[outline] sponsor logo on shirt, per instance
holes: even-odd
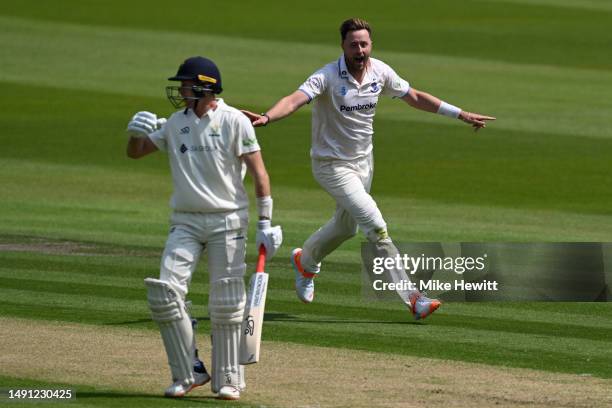
[[[250,138],[243,140],[242,143],[243,146],[248,147],[255,145],[257,142],[255,138]]]
[[[364,104],[360,104],[349,106],[341,105],[340,107],[340,111],[343,112],[349,112],[363,110],[370,110],[375,108],[377,104],[377,102],[371,102]]]
[[[200,145],[195,145],[187,146],[183,143],[180,148],[179,147],[180,152],[184,154],[187,152],[210,152],[215,151],[220,149],[216,146]]]
[[[184,127],[180,129],[180,134],[188,134],[190,132],[190,128],[188,127]]]

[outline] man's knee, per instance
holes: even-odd
[[[240,324],[243,316],[244,309],[246,302],[246,292],[243,277],[238,278],[225,278],[214,281],[211,284],[209,296],[209,312],[212,324]]]
[[[386,227],[387,226],[383,227],[375,228],[371,230],[366,232],[366,236],[369,241],[374,243],[381,242],[390,242],[391,240],[389,236]]]
[[[194,265],[197,261],[196,256],[191,252],[184,248],[174,248],[164,251],[162,257],[160,267],[160,280],[163,281],[168,282],[179,291],[182,297],[184,298],[188,291],[188,285]]]
[[[152,319],[158,323],[166,351],[173,378],[190,384],[194,381],[192,373],[193,353],[192,349],[193,339],[192,323],[182,296],[172,284],[161,280],[148,278],[144,280],[147,288],[147,296]]]

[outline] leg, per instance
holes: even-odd
[[[398,251],[388,235],[386,223],[376,203],[369,193],[373,176],[373,161],[371,156],[359,161],[329,165],[328,163],[318,164],[317,171],[313,171],[319,182],[335,199],[339,207],[343,208],[357,224],[369,241],[375,244],[376,256],[393,258],[398,255]],[[431,300],[423,296],[417,291],[413,291],[398,289],[397,293],[403,303],[407,305],[417,319],[423,318],[434,311],[441,304],[436,300]],[[393,268],[386,271],[384,276],[387,281],[397,283],[410,280],[403,268]]]
[[[317,274],[319,264],[325,257],[345,241],[356,235],[358,225],[368,236],[368,232],[364,229],[386,229],[386,225],[374,201],[368,193],[370,189],[373,176],[373,162],[371,156],[354,161],[325,161],[313,160],[312,164],[313,174],[318,183],[334,198],[337,204],[336,212],[330,221],[317,231],[305,242],[300,261],[305,271]]]
[[[373,199],[364,189],[363,189],[346,196],[336,197],[337,202],[349,212],[357,222],[369,241],[375,245],[375,257],[394,258],[398,256],[399,252],[388,235],[386,225],[381,213]],[[425,297],[417,290],[401,289],[402,285],[397,285],[396,293],[409,308],[417,320],[424,318],[435,311],[440,305],[439,301]],[[394,266],[384,271],[383,278],[388,282],[398,283],[411,281],[404,269]]]
[[[210,280],[209,311],[211,320],[212,340],[212,391],[218,393],[221,399],[238,399],[241,391],[245,386],[243,367],[239,365],[239,350],[242,320],[246,303],[246,292],[244,282],[245,266],[245,238],[234,239],[238,236],[244,236],[239,232],[246,230],[246,222],[241,228],[225,230],[212,234],[208,242],[208,260]]]
[[[337,205],[336,211],[333,217],[322,227],[310,236],[304,244],[301,259],[301,263],[306,271],[313,273],[319,273],[319,263],[344,242],[357,234],[357,224],[350,214],[342,207]]]
[[[202,249],[201,245],[186,226],[180,225],[173,225],[161,261],[160,279],[145,279],[148,292],[148,299],[153,318],[159,325],[174,383],[166,391],[166,396],[177,397],[182,397],[194,387],[209,381],[202,377],[194,378],[193,367],[193,361],[195,354],[195,348],[192,324],[184,299],[190,279]]]
[[[298,248],[294,249],[291,256],[291,261],[295,271],[295,282],[296,294],[301,301],[308,304],[312,302],[314,298],[314,278],[320,271],[320,261],[344,242],[354,236],[357,231],[357,225],[354,220],[346,210],[338,205],[336,212],[330,221],[312,235],[308,239],[304,244],[304,249]]]
[[[188,287],[198,262],[203,249],[203,245],[195,232],[185,225],[173,225],[167,240],[160,266],[160,280],[170,283],[180,294],[183,301],[188,292]]]
[[[193,361],[193,370],[194,380],[196,384],[203,385],[208,382],[209,382],[211,378],[208,373],[205,366],[204,362],[199,358],[198,350],[196,340],[196,335],[198,322],[196,318],[193,317],[192,310],[192,301],[186,301],[185,303],[187,312],[191,322],[193,334],[192,338],[191,349],[190,353],[192,357]]]

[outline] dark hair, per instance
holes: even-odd
[[[347,33],[351,31],[355,31],[365,29],[371,36],[371,29],[367,21],[359,18],[352,18],[343,22],[340,27],[340,31],[342,40],[343,42],[346,38]]]

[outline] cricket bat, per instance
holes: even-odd
[[[265,247],[262,244],[259,249],[259,254],[256,267],[256,273],[252,275],[247,300],[247,305],[242,325],[242,334],[240,344],[240,351],[239,364],[246,365],[256,363],[259,361],[261,339],[268,280],[269,275],[264,272],[265,267],[266,253]]]

